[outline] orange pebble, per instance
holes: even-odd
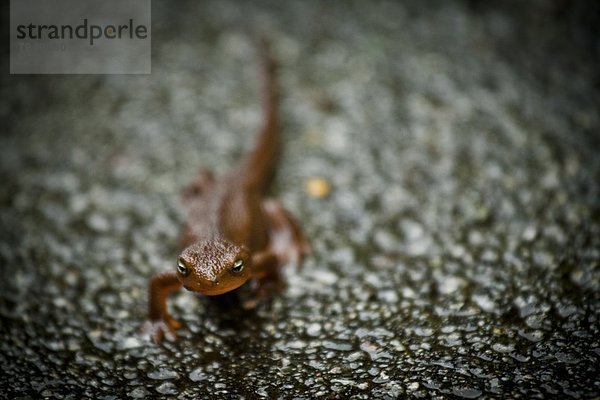
[[[316,198],[322,198],[326,197],[330,194],[331,190],[331,185],[328,180],[321,177],[312,177],[306,180],[304,188],[306,193],[310,196]]]

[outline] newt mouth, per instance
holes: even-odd
[[[236,289],[245,283],[245,282],[241,281],[243,282],[238,282],[230,284],[219,284],[221,285],[210,287],[212,288],[203,289],[199,292],[207,296],[211,296],[223,294]]]

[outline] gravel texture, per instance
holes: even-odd
[[[521,6],[518,2],[237,2],[219,1],[173,3],[153,0],[152,75],[2,76],[0,160],[0,397],[47,398],[274,398],[387,399],[407,396],[450,398],[528,397],[600,397],[600,78],[599,8],[596,2],[533,1]],[[183,212],[178,193],[202,166],[226,172],[253,140],[260,120],[258,65],[251,39],[257,31],[270,36],[279,66],[285,151],[272,193],[300,218],[315,251],[300,271],[286,269],[287,290],[248,313],[233,300],[221,304],[183,292],[172,297],[173,314],[185,323],[177,342],[154,345],[136,333],[146,314],[146,286],[151,273],[174,267]],[[305,183],[316,176],[330,184],[330,195],[318,199],[305,192]]]

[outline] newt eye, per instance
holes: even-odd
[[[232,267],[231,266],[231,271],[235,273],[239,273],[243,270],[244,266],[244,261],[241,259],[237,259],[234,263]]]
[[[180,274],[184,276],[185,276],[189,275],[189,271],[190,272],[188,268],[185,264],[182,259],[179,259],[178,262],[177,269]]]

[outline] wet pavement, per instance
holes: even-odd
[[[475,2],[285,3],[188,2],[175,4],[153,1],[152,74],[148,76],[2,76],[0,159],[0,388],[4,398],[268,398],[532,398],[591,398],[600,396],[600,110],[598,40],[589,21],[599,8],[592,3],[531,2],[528,6]],[[253,140],[260,119],[258,66],[250,33],[258,30],[271,37],[279,67],[285,151],[273,192],[301,221],[315,251],[300,270],[286,268],[287,290],[249,313],[232,300],[219,304],[184,291],[171,298],[172,314],[185,323],[176,342],[153,345],[136,332],[146,314],[146,286],[151,273],[174,267],[183,212],[178,193],[203,165],[223,174]],[[328,196],[318,197],[304,185],[316,176],[332,186]]]

